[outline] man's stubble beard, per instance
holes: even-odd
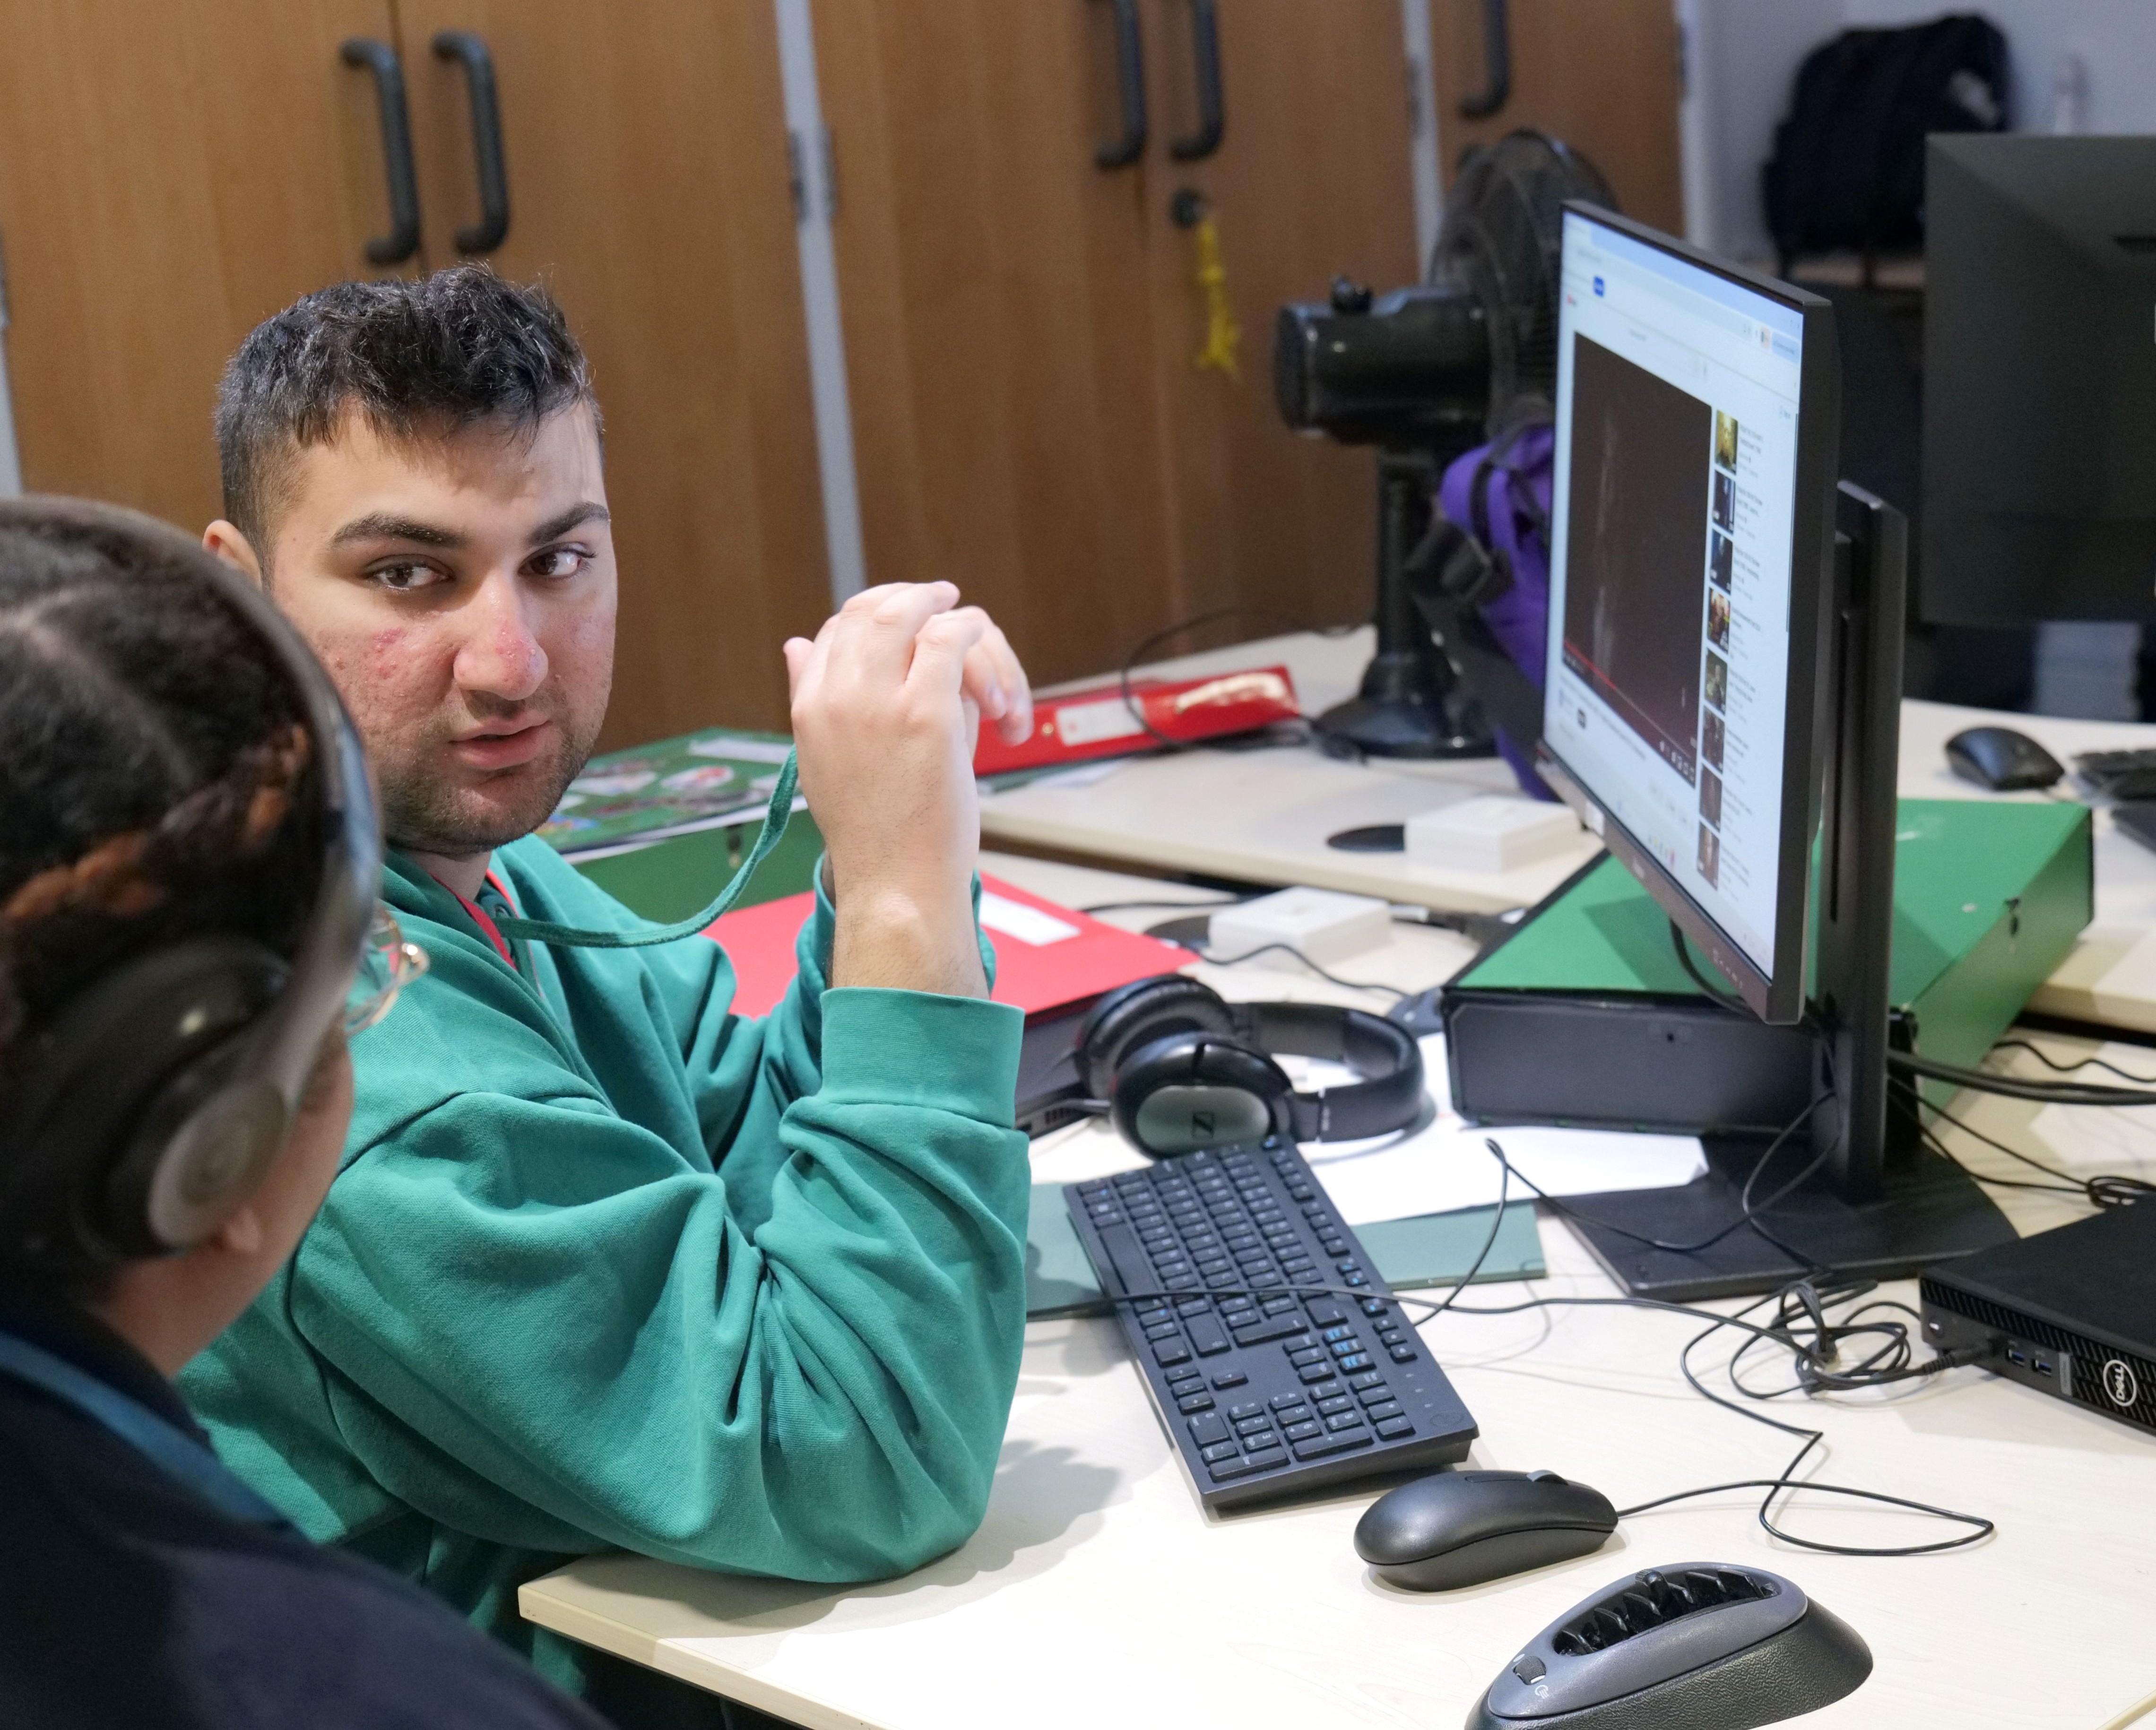
[[[514,773],[519,780],[529,780],[529,793],[507,809],[480,809],[479,792],[444,784],[441,778],[421,769],[401,769],[394,774],[378,766],[384,836],[392,847],[448,858],[465,858],[489,852],[530,834],[556,810],[570,784],[582,771],[595,747],[603,710],[600,716],[572,735],[566,718],[557,718],[562,740],[550,762],[526,764]]]

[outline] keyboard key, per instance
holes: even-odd
[[[1276,1447],[1253,1451],[1247,1455],[1246,1464],[1255,1471],[1263,1471],[1286,1465],[1288,1457],[1285,1451]]]
[[[1305,1396],[1312,1400],[1333,1397],[1342,1393],[1342,1384],[1336,1380],[1329,1380],[1312,1385]]]
[[[1238,1444],[1231,1440],[1212,1445],[1201,1450],[1201,1458],[1209,1464],[1218,1460],[1235,1458],[1240,1452]]]
[[[1260,1290],[1281,1285],[1284,1281],[1283,1276],[1275,1271],[1255,1274],[1248,1276],[1245,1283],[1254,1289]]]
[[[1346,1240],[1335,1238],[1328,1238],[1321,1240],[1321,1248],[1327,1255],[1335,1257],[1342,1256],[1348,1253],[1350,1246]]]
[[[1366,1407],[1366,1415],[1374,1423],[1382,1425],[1385,1421],[1401,1414],[1401,1409],[1396,1401],[1386,1400]]]
[[[1341,1432],[1360,1428],[1365,1422],[1361,1412],[1350,1410],[1335,1413],[1325,1418],[1324,1422],[1327,1430]]]
[[[1284,1424],[1291,1424],[1305,1420],[1310,1414],[1310,1408],[1306,1404],[1297,1403],[1276,1408],[1276,1421]],[[1295,1396],[1286,1396],[1291,1399]]]
[[[1197,1314],[1188,1317],[1186,1325],[1192,1344],[1201,1357],[1216,1355],[1229,1350],[1230,1342],[1219,1320],[1209,1314]]]
[[[1224,1481],[1246,1476],[1261,1469],[1252,1459],[1238,1459],[1234,1460],[1224,1460],[1211,1465],[1209,1468],[1211,1476],[1217,1481]]]
[[[1357,1398],[1366,1409],[1390,1400],[1395,1397],[1382,1381],[1371,1386],[1356,1390]]]
[[[1186,1316],[1209,1312],[1211,1306],[1210,1300],[1204,1297],[1189,1297],[1178,1300],[1175,1306],[1178,1312]]]
[[[1300,1315],[1289,1314],[1279,1316],[1247,1326],[1235,1328],[1235,1342],[1240,1346],[1247,1348],[1305,1332],[1306,1325]]]
[[[1295,1308],[1295,1299],[1291,1296],[1280,1293],[1263,1298],[1260,1306],[1267,1316],[1276,1316]]]
[[[1209,1394],[1201,1391],[1195,1394],[1182,1397],[1178,1401],[1178,1409],[1183,1414],[1195,1414],[1213,1409],[1215,1403]]]
[[[1412,1347],[1403,1345],[1392,1348],[1389,1354],[1393,1360],[1399,1363],[1414,1362],[1418,1354]]]
[[[1383,1386],[1385,1381],[1383,1373],[1372,1370],[1366,1370],[1348,1378],[1348,1386],[1356,1389]]]
[[[1353,1409],[1354,1403],[1348,1396],[1342,1394],[1317,1400],[1317,1409],[1321,1414],[1328,1415]]]
[[[1389,1348],[1407,1342],[1405,1335],[1399,1328],[1389,1327],[1380,1327],[1376,1332],[1379,1342]]]
[[[1188,1348],[1179,1338],[1158,1340],[1153,1346],[1153,1352],[1158,1362],[1164,1367],[1186,1363],[1192,1355]]]
[[[1224,1390],[1244,1385],[1248,1382],[1247,1375],[1240,1369],[1230,1368],[1216,1373],[1211,1378],[1212,1385],[1215,1389]]]
[[[1181,1389],[1181,1392],[1191,1391],[1203,1378],[1203,1371],[1195,1366],[1182,1366],[1168,1369],[1166,1373],[1167,1378],[1172,1385],[1181,1383],[1188,1383],[1192,1386]]]
[[[1289,1352],[1289,1361],[1298,1368],[1322,1362],[1327,1355],[1323,1348],[1313,1345]]]
[[[1226,1412],[1229,1420],[1239,1420],[1263,1414],[1266,1409],[1265,1404],[1258,1401],[1250,1401],[1230,1406]]]
[[[1395,1440],[1411,1435],[1414,1433],[1414,1425],[1403,1416],[1380,1420],[1376,1425],[1378,1435],[1388,1440]]]
[[[1361,1371],[1368,1368],[1373,1361],[1369,1356],[1360,1352],[1338,1358],[1337,1367],[1342,1372]]]
[[[1359,1271],[1359,1264],[1352,1259],[1342,1259],[1335,1264],[1337,1271],[1343,1275],[1352,1274]]]
[[[1319,1336],[1321,1339],[1328,1343],[1337,1341],[1355,1339],[1355,1330],[1351,1325],[1336,1324],[1323,1330]]]
[[[1332,1367],[1322,1363],[1305,1367],[1298,1370],[1297,1373],[1300,1379],[1306,1383],[1314,1384],[1327,1382],[1333,1373]]]
[[[1296,1441],[1291,1449],[1296,1459],[1304,1461],[1331,1455],[1372,1445],[1373,1438],[1366,1429]]]
[[[1167,1320],[1147,1326],[1144,1331],[1147,1338],[1155,1340],[1178,1337],[1180,1331],[1173,1321]]]
[[[1342,1279],[1342,1283],[1350,1287],[1360,1287],[1366,1286],[1368,1283],[1367,1277],[1359,1272],[1343,1276]]]
[[[1343,1361],[1363,1350],[1361,1343],[1351,1336],[1348,1339],[1334,1342],[1329,1348],[1332,1353]]]
[[[1337,1300],[1327,1298],[1312,1298],[1305,1306],[1313,1324],[1322,1327],[1337,1324],[1345,1320],[1345,1314]]]
[[[1235,1425],[1235,1432],[1239,1436],[1248,1437],[1260,1431],[1270,1430],[1273,1424],[1269,1414],[1245,1419]]]
[[[1385,1301],[1378,1298],[1364,1298],[1360,1301],[1360,1307],[1366,1315],[1374,1317],[1383,1315],[1389,1306]]]
[[[1198,1271],[1210,1281],[1224,1281],[1233,1271],[1232,1262],[1224,1259],[1215,1259],[1198,1263]]]
[[[1203,1449],[1226,1440],[1230,1434],[1226,1421],[1216,1412],[1194,1416],[1188,1419],[1188,1425],[1194,1441]]]

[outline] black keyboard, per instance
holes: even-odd
[[[1368,1475],[1455,1462],[1466,1455],[1477,1427],[1296,1149],[1269,1142],[1191,1154],[1101,1180],[1066,1186],[1065,1199],[1106,1295],[1143,1294],[1116,1306],[1153,1404],[1204,1506],[1216,1510]],[[1345,1287],[1348,1295],[1298,1293],[1297,1287]]]
[[[2147,801],[2156,798],[2156,750],[2137,749],[2079,754],[2074,760],[2076,778],[2089,789],[2123,801]]]

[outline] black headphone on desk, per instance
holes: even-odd
[[[26,1045],[0,1108],[0,1229],[14,1239],[8,1253],[28,1265],[100,1265],[185,1249],[208,1238],[254,1191],[283,1146],[331,1025],[341,1016],[378,897],[382,845],[361,744],[333,683],[295,630],[254,586],[172,527],[132,511],[68,499],[0,501],[0,528],[27,529],[61,545],[123,548],[199,579],[261,637],[290,681],[310,741],[297,786],[318,805],[324,850],[314,906],[293,959],[237,935],[196,937],[137,955],[97,979]]]
[[[1287,1003],[1229,1004],[1204,983],[1180,974],[1164,974],[1122,987],[1099,999],[1081,1028],[1075,1060],[1088,1095],[1107,1102],[1115,1128],[1140,1150],[1155,1159],[1278,1135],[1298,1142],[1355,1139],[1381,1135],[1414,1124],[1425,1103],[1420,1049],[1409,1031],[1378,1015],[1328,1005]],[[1314,1092],[1298,1092],[1273,1054],[1314,1057],[1344,1063],[1363,1080]]]

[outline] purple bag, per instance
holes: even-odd
[[[1544,681],[1549,598],[1549,518],[1553,478],[1554,431],[1547,422],[1531,421],[1458,458],[1444,472],[1438,495],[1439,523],[1416,588],[1440,589],[1469,628],[1445,632],[1466,676],[1496,718],[1500,750],[1525,791],[1540,798],[1555,798],[1532,769],[1532,742],[1539,735],[1539,697]],[[1509,670],[1486,651],[1477,656],[1476,619],[1509,663]],[[1532,687],[1532,707],[1519,678]],[[1531,716],[1537,724],[1522,737]]]

